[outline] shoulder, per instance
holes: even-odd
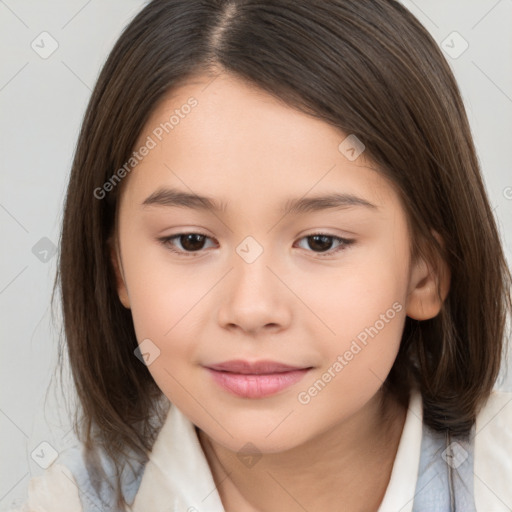
[[[475,500],[478,510],[508,511],[512,509],[512,391],[492,391],[489,398],[477,417],[475,428],[474,478],[475,492]]]
[[[39,476],[32,478],[29,483],[28,498],[22,508],[9,512],[39,512],[43,511],[60,512],[83,512],[103,510],[114,510],[116,501],[114,485],[117,470],[112,462],[103,451],[99,451],[100,461],[106,476],[100,475],[96,470],[85,463],[84,448],[80,442],[62,451],[55,462]],[[127,502],[132,502],[138,489],[145,465],[131,458],[121,469],[121,490]]]
[[[29,483],[27,501],[18,509],[12,510],[9,512],[38,512],[44,510],[55,512],[82,512],[82,506],[77,485],[73,475],[69,468],[62,464],[55,462],[40,475],[32,478]]]
[[[477,418],[476,429],[476,435],[488,428],[504,427],[506,426],[511,427],[510,420],[512,417],[512,391],[494,390],[490,395],[487,401],[481,410]]]

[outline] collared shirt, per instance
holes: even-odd
[[[171,406],[169,413],[158,435],[145,468],[130,512],[173,511],[225,512],[210,469],[193,425],[176,406]],[[510,512],[512,508],[512,392],[494,391],[478,416],[474,431],[474,461],[473,476],[474,499],[477,512]],[[407,414],[387,489],[378,512],[412,512],[419,474],[423,430],[421,394],[414,392],[411,397]],[[79,491],[71,471],[58,460],[40,476],[32,478],[29,485],[29,498],[22,508],[10,512],[84,512]]]

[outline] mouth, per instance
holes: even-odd
[[[263,361],[251,362],[240,360],[235,360],[211,365],[205,366],[215,382],[224,390],[242,398],[262,398],[273,395],[299,382],[313,367],[294,366],[272,361]]]

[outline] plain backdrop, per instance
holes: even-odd
[[[47,389],[55,370],[59,320],[58,314],[53,328],[50,305],[64,195],[79,129],[86,106],[100,69],[120,32],[145,3],[137,0],[0,0],[0,142],[0,221],[2,240],[0,283],[1,339],[0,382],[0,510],[25,499],[29,478],[43,472],[34,454],[53,449],[57,452],[73,440],[65,410],[50,393],[44,406]],[[404,4],[416,15],[443,49],[460,85],[472,127],[488,193],[496,215],[509,263],[511,259],[512,229],[512,0],[403,0]],[[497,387],[512,389],[512,379],[503,372]]]

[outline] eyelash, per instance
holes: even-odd
[[[204,249],[200,249],[197,251],[188,251],[178,250],[169,243],[174,239],[178,239],[182,236],[189,235],[199,235],[208,239],[212,238],[203,233],[197,232],[185,232],[183,233],[179,233],[171,236],[159,238],[158,241],[161,242],[164,247],[176,254],[183,257],[195,257],[201,253]],[[317,255],[319,258],[330,256],[346,249],[355,243],[355,239],[347,239],[325,233],[318,232],[307,235],[298,240],[301,240],[316,236],[321,236],[333,239],[335,241],[341,242],[339,246],[333,250],[331,249],[322,253],[310,251]]]

